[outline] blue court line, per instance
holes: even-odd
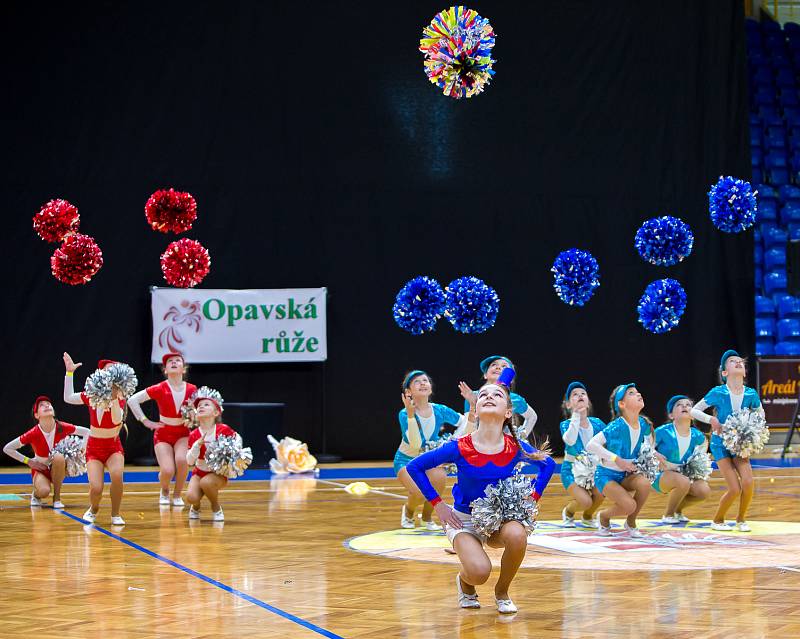
[[[134,542],[119,536],[103,528],[88,522],[66,511],[60,510],[60,514],[85,525],[90,525],[96,530],[104,534],[164,563],[180,570],[207,583],[288,620],[330,639],[344,639],[343,637],[283,610],[273,606],[254,597],[165,557]]]
[[[397,476],[391,466],[381,467],[351,467],[343,466],[337,467],[320,469],[320,473],[317,477],[321,479],[351,479],[355,480],[368,479],[392,479]],[[800,467],[800,458],[785,459],[775,458],[752,459],[752,465],[754,469],[785,468]],[[157,471],[148,471],[126,470],[124,474],[124,481],[132,483],[154,483],[159,481]],[[0,473],[0,485],[10,485],[29,484],[31,480],[30,472],[26,473]],[[272,479],[273,475],[269,469],[253,469],[245,471],[244,475],[235,481],[264,481]],[[64,484],[88,484],[88,478],[84,475],[79,477],[69,477],[64,480]],[[536,474],[537,470],[535,466],[529,465],[522,470],[527,474]],[[556,464],[555,474],[560,474],[561,464]],[[111,481],[107,472],[104,477],[106,482]],[[717,464],[713,463],[713,468],[717,470]],[[307,477],[315,477],[310,472]]]

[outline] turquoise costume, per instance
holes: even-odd
[[[636,442],[631,442],[628,425],[622,416],[609,423],[602,432],[606,441],[605,448],[619,457],[625,459],[636,459],[639,455],[642,443],[645,437],[649,435],[650,427],[641,415],[639,421],[639,434]],[[608,481],[623,482],[627,472],[598,465],[595,474],[595,487],[602,493]]]
[[[685,452],[681,457],[679,448],[678,435],[673,423],[669,422],[655,429],[655,447],[657,451],[666,457],[667,461],[673,464],[681,464],[687,461],[694,452],[698,446],[702,446],[706,441],[705,435],[701,431],[694,427],[690,427],[690,444]],[[662,493],[659,482],[663,473],[659,473],[653,482],[652,487],[657,491]]]
[[[574,444],[565,446],[565,456],[561,466],[560,476],[562,484],[566,490],[574,483],[574,478],[572,470],[572,463],[576,457],[584,452],[584,444],[579,434]],[[606,428],[606,424],[598,418],[591,416],[587,418],[589,419],[593,436],[602,431]],[[568,429],[570,424],[570,420],[565,420],[561,422],[560,427],[562,438]]]
[[[423,448],[428,441],[436,441],[440,439],[439,433],[443,424],[450,424],[454,426],[458,425],[463,416],[447,406],[430,402],[433,412],[435,423],[433,431],[428,438],[423,431],[419,416],[415,414],[415,419],[419,428]],[[401,409],[398,414],[402,438],[402,442],[394,458],[394,469],[396,474],[411,461],[416,455],[412,456],[401,451],[402,447],[408,450],[409,444],[407,435],[408,423],[408,417],[405,409]]]
[[[724,423],[733,411],[729,389],[725,383],[711,389],[703,399],[708,406],[716,408],[716,416],[720,423]],[[715,461],[727,458],[731,459],[736,456],[724,446],[722,438],[716,434],[712,434],[710,448],[712,454]],[[757,409],[762,405],[756,390],[750,387],[745,386],[741,409]]]

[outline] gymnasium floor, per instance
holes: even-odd
[[[296,477],[280,480],[235,480],[222,496],[226,522],[211,523],[207,505],[201,521],[189,523],[186,510],[159,508],[153,483],[127,483],[122,512],[128,526],[112,529],[106,494],[95,527],[79,520],[86,507],[86,484],[65,485],[66,513],[28,506],[29,485],[18,468],[0,475],[0,538],[3,550],[0,571],[2,637],[67,638],[93,636],[115,638],[308,637],[387,638],[554,637],[800,637],[800,467],[761,467],[772,460],[758,460],[756,495],[750,515],[754,533],[712,533],[706,525],[722,489],[721,479],[712,477],[712,498],[689,514],[698,518],[684,527],[661,527],[659,521],[665,497],[652,493],[640,524],[650,523],[648,539],[639,544],[620,533],[608,542],[580,529],[562,529],[558,523],[566,495],[556,475],[542,499],[539,531],[531,538],[525,564],[510,591],[521,612],[509,617],[496,614],[493,604],[491,581],[479,590],[484,608],[467,612],[456,608],[454,559],[444,551],[444,535],[398,530],[402,490],[387,464],[324,467],[320,478]],[[364,496],[349,495],[342,486],[360,479],[376,489]],[[125,474],[129,482],[152,476],[136,470]]]

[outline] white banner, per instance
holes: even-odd
[[[233,290],[215,289],[181,289],[152,287],[151,294],[153,335],[151,361],[159,364],[164,353],[175,351],[182,353],[188,363],[274,362],[325,361],[327,357],[326,322],[326,288]]]

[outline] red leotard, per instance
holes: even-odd
[[[160,419],[163,417],[175,419],[181,419],[180,406],[176,406],[169,382],[165,380],[160,383],[146,388],[147,395],[156,402],[159,410]],[[189,427],[166,424],[153,432],[154,444],[167,443],[173,446],[181,439],[189,436]],[[197,389],[195,385],[187,382],[182,403],[186,402]]]
[[[36,457],[45,459],[49,458],[50,450],[45,434],[39,425],[37,424],[26,432],[19,438],[21,443],[31,446]],[[56,424],[53,444],[54,446],[66,437],[75,433],[76,426],[68,423],[57,421]],[[50,471],[39,471],[31,468],[32,477],[37,473],[41,473],[51,480]]]
[[[90,459],[99,461],[105,465],[109,457],[115,453],[121,453],[124,457],[124,450],[119,436],[107,438],[92,437],[91,434],[88,440],[86,454],[87,463]],[[98,420],[97,409],[91,407],[87,396],[83,391],[80,395],[82,403],[88,407],[91,428],[108,429],[115,429],[119,427],[119,424],[114,425],[110,410],[103,410]],[[120,408],[124,410],[125,404],[125,400],[118,400]]]
[[[192,471],[192,475],[196,475],[201,478],[206,475],[210,474],[210,471],[197,467],[204,466],[206,447],[205,442],[201,446],[199,455],[195,466]],[[215,429],[215,440],[221,436],[235,437],[238,434],[226,424],[218,423]],[[202,433],[198,427],[191,432],[188,443],[190,448],[194,445],[194,443],[202,437]]]

